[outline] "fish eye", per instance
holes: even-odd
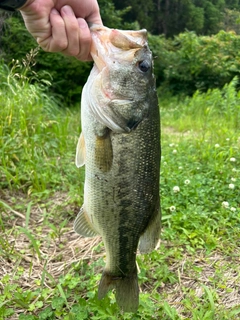
[[[147,72],[150,68],[150,67],[149,63],[145,60],[138,62],[138,66],[141,71],[143,72]]]

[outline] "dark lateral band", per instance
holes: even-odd
[[[0,0],[0,9],[3,9],[9,11],[14,11],[18,9],[24,5],[27,1],[28,0]]]

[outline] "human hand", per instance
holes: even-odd
[[[92,60],[90,55],[91,39],[91,35],[87,23],[93,23],[102,25],[102,21],[100,15],[97,0],[28,0],[26,4],[19,9],[23,17],[26,26],[28,30],[33,36],[44,50],[50,52],[61,52],[66,55],[74,56],[81,61]]]

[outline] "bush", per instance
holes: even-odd
[[[214,88],[221,88],[232,80],[235,76],[239,76],[240,72],[240,37],[233,32],[220,31],[218,34],[211,36],[198,36],[193,32],[185,32],[171,39],[166,39],[161,36],[150,36],[149,42],[154,54],[158,57],[155,64],[155,70],[157,79],[157,83],[161,88],[162,91],[169,91],[174,94],[184,93],[191,96],[196,90],[205,91]]]

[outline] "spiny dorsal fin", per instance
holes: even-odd
[[[82,206],[74,223],[74,231],[79,234],[85,237],[93,237],[97,235],[97,233],[89,220],[87,215],[84,211],[83,207]]]

